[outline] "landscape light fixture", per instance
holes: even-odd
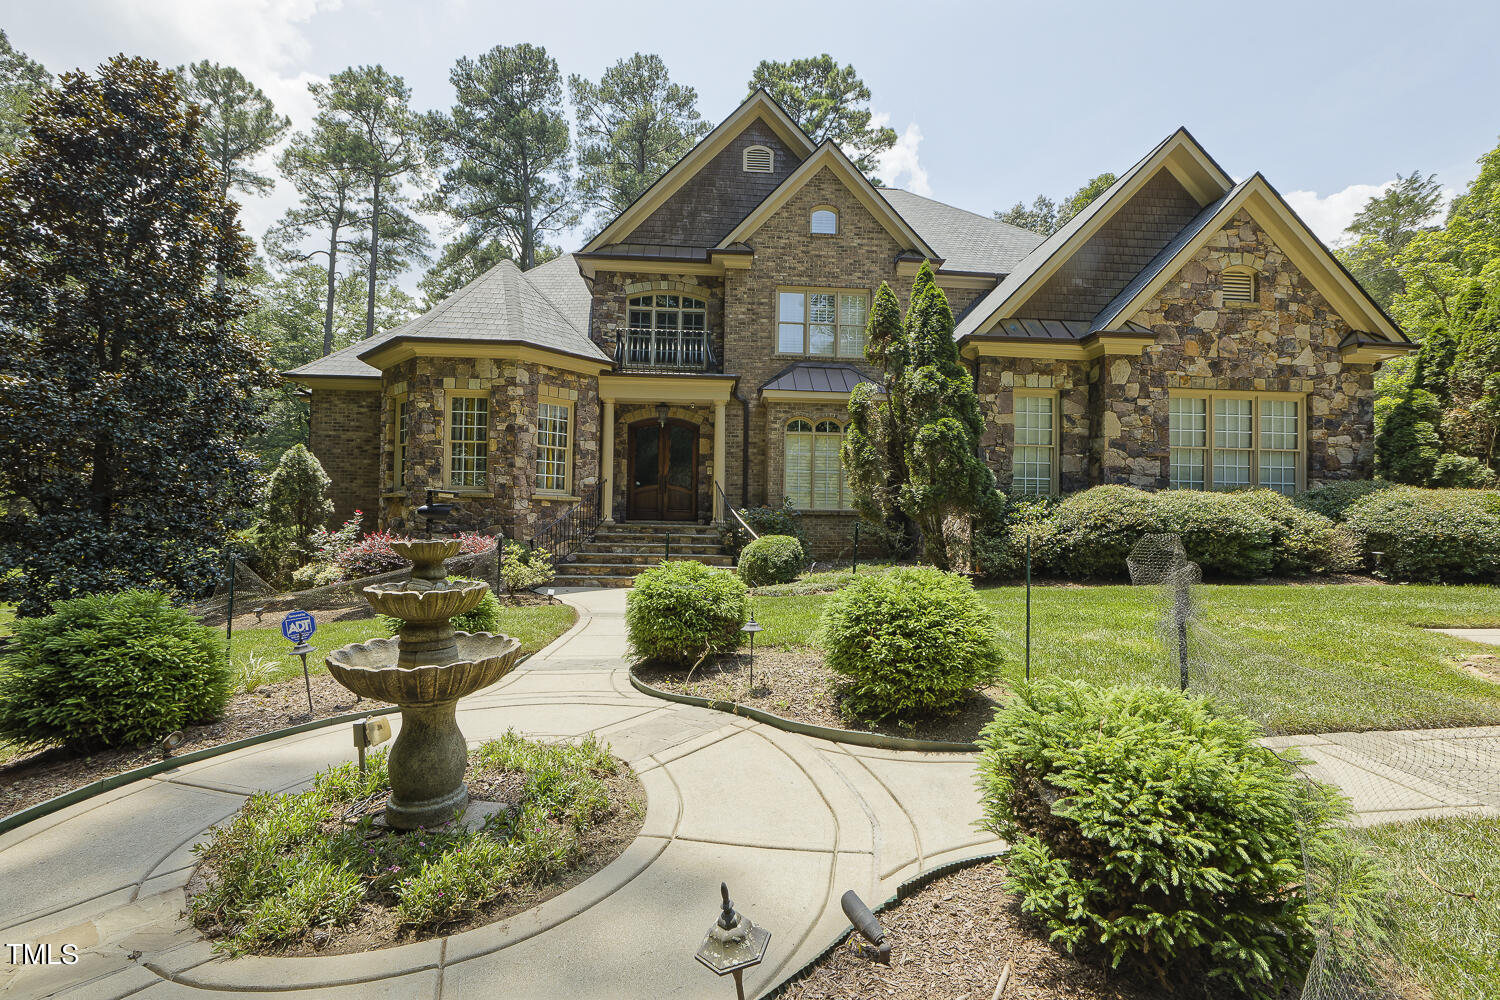
[[[876,960],[882,964],[889,966],[891,959],[891,947],[883,927],[870,909],[852,889],[845,892],[841,898],[841,907],[856,931],[876,948]]]
[[[426,532],[429,538],[433,537],[433,522],[444,519],[451,513],[453,505],[449,503],[440,503],[436,501],[436,490],[432,488],[425,489],[426,503],[416,509],[416,514],[424,519],[426,526]]]
[[[748,918],[735,911],[726,883],[721,883],[722,904],[720,917],[710,928],[694,958],[720,977],[733,974],[738,1000],[745,1000],[742,976],[745,969],[758,965],[764,958],[771,936],[770,930],[754,925]]]
[[[750,646],[749,653],[749,686],[752,693],[754,688],[754,643],[756,634],[763,631],[763,626],[756,621],[752,610],[748,621],[742,626],[741,631],[748,634]]]
[[[167,758],[171,757],[173,752],[185,743],[185,734],[181,731],[174,731],[162,739],[159,746],[163,758]]]
[[[546,591],[546,595],[549,600],[549,603],[556,603],[555,589],[549,587]]]
[[[261,624],[263,616],[268,610],[263,604],[253,609],[254,614],[258,625]]]

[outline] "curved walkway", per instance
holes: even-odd
[[[171,998],[256,993],[284,997],[505,997],[510,1000],[701,997],[733,993],[691,957],[718,913],[718,882],[727,880],[737,907],[773,934],[765,963],[746,975],[746,995],[755,996],[801,966],[847,925],[837,899],[851,887],[873,905],[915,873],[952,860],[996,850],[997,842],[978,831],[972,755],[880,751],[814,740],[720,713],[647,698],[628,683],[622,590],[565,593],[581,617],[576,626],[498,685],[461,703],[460,724],[471,742],[492,738],[512,727],[534,737],[575,738],[593,730],[637,769],[649,797],[642,834],[614,864],[568,892],[508,920],[450,937],[361,955],[278,959],[216,957],[183,917],[185,885],[194,863],[192,847],[257,789],[305,788],[318,770],[354,755],[346,726],[314,731],[186,766],[117,789],[0,836],[0,993],[11,996]],[[50,944],[55,962],[64,943],[77,946],[75,964],[10,965],[9,943]]]

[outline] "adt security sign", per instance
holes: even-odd
[[[284,618],[281,624],[281,629],[285,638],[294,643],[301,644],[306,642],[314,633],[316,629],[316,624],[312,615],[305,611],[295,610],[288,613]]]

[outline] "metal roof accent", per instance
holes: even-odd
[[[878,381],[867,376],[851,365],[846,364],[815,362],[797,362],[783,369],[759,387],[762,393],[769,390],[786,391],[819,392],[846,394],[862,383],[871,383],[883,392],[883,388]]]

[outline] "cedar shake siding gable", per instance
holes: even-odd
[[[703,248],[716,246],[803,162],[803,157],[784,142],[766,123],[757,118],[659,207],[618,242],[622,244]],[[773,151],[773,169],[768,174],[743,170],[743,151],[750,146],[765,146]]]

